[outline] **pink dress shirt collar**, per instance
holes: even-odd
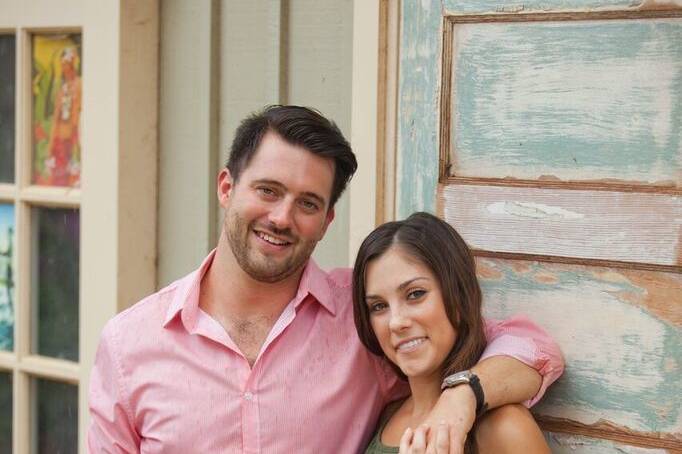
[[[189,333],[196,333],[198,320],[204,316],[208,316],[199,307],[200,284],[206,272],[210,267],[217,251],[213,249],[204,260],[199,268],[182,280],[181,286],[176,292],[169,306],[163,326],[167,327],[179,313],[183,325]],[[314,260],[310,259],[304,269],[296,295],[283,312],[284,316],[291,306],[295,310],[305,299],[309,294],[327,310],[333,317],[336,313],[336,307],[327,273],[321,270]]]

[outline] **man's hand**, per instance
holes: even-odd
[[[476,401],[475,395],[468,385],[463,384],[452,388],[444,390],[429,416],[424,422],[425,426],[438,429],[424,432],[425,444],[425,450],[421,451],[413,450],[404,452],[415,453],[439,453],[460,454],[464,452],[464,445],[468,434],[475,421]],[[413,442],[417,439],[418,428],[413,437]],[[438,436],[444,430],[448,437]],[[447,450],[442,448],[443,443],[447,445]],[[443,438],[448,438],[444,443]]]

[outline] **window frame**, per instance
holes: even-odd
[[[15,35],[15,175],[13,184],[0,184],[0,203],[14,206],[14,350],[0,352],[0,371],[12,374],[12,453],[31,452],[32,405],[31,378],[44,378],[78,386],[78,453],[86,453],[86,437],[89,420],[87,399],[89,378],[101,330],[108,319],[156,288],[156,238],[158,102],[158,0],[122,0],[103,4],[73,0],[28,5],[20,0],[0,0],[3,16],[0,20],[0,33]],[[80,136],[82,152],[81,188],[39,186],[31,184],[33,157],[32,131],[31,60],[32,35],[45,33],[80,33],[82,41],[81,60],[82,95]],[[80,221],[79,332],[79,362],[74,362],[31,354],[31,211],[33,207],[78,208]]]

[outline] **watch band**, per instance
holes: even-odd
[[[476,418],[480,417],[486,411],[488,406],[485,400],[485,396],[478,376],[469,370],[465,370],[448,376],[444,379],[440,389],[443,389],[455,387],[461,384],[468,384],[473,391],[476,401]]]
[[[476,400],[476,418],[480,417],[487,409],[488,405],[485,401],[484,393],[481,385],[480,380],[477,375],[471,373],[471,377],[469,383],[469,385],[474,393]]]

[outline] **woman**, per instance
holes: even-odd
[[[373,353],[387,358],[401,376],[409,382],[411,395],[404,400],[395,402],[385,409],[374,437],[367,449],[366,453],[418,452],[428,428],[421,427],[440,395],[443,378],[455,372],[466,370],[475,365],[485,347],[484,323],[481,314],[481,292],[475,273],[475,265],[471,252],[463,240],[452,227],[435,216],[425,213],[415,213],[404,221],[387,223],[379,227],[366,238],[358,252],[353,275],[353,297],[356,327],[361,341]],[[524,453],[549,452],[545,442],[527,410],[514,407],[503,411],[502,420],[512,418],[531,425],[530,438],[524,437]],[[510,446],[499,446],[499,437],[488,427],[477,428],[477,423],[473,429],[475,436],[468,437],[465,452],[484,452],[501,453]],[[447,438],[447,431],[441,427],[432,429],[435,437]],[[484,417],[496,425],[496,415]]]

